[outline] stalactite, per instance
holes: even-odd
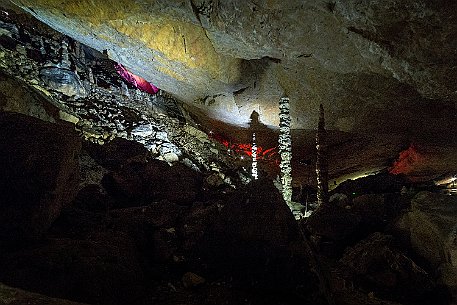
[[[61,54],[61,60],[60,67],[69,70],[71,66],[71,64],[68,51],[68,42],[65,40],[62,41]]]
[[[317,159],[316,163],[317,185],[317,199],[319,205],[326,204],[328,203],[328,167],[327,152],[326,135],[325,124],[324,109],[321,103],[320,107],[318,128],[317,130],[316,139]]]
[[[280,99],[279,104],[280,113],[279,116],[280,120],[279,149],[281,158],[280,167],[280,171],[283,197],[287,204],[291,207],[292,195],[292,175],[291,163],[292,153],[290,124],[291,120],[290,115],[290,109],[289,98],[284,97]]]
[[[254,131],[253,136],[251,149],[252,159],[252,167],[251,174],[254,180],[257,180],[258,178],[257,156],[257,154],[256,135]]]

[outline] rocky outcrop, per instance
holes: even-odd
[[[380,233],[374,233],[353,247],[347,249],[340,261],[339,273],[343,274],[344,279],[352,284],[366,292],[370,292],[373,296],[408,304],[427,304],[434,303],[438,304],[444,301],[443,296],[433,295],[437,291],[433,280],[433,276],[429,274],[420,267],[413,261],[395,248],[392,236],[384,235]]]
[[[59,31],[100,51],[105,50],[112,59],[123,64],[137,74],[211,116],[236,124],[247,123],[253,110],[260,110],[261,119],[268,125],[278,125],[276,102],[284,93],[296,102],[292,109],[292,127],[312,128],[317,124],[319,103],[323,103],[328,111],[327,128],[345,131],[369,130],[400,131],[411,130],[411,125],[424,130],[441,129],[440,118],[427,115],[429,107],[436,105],[454,112],[457,97],[454,89],[455,75],[452,69],[457,60],[455,40],[457,29],[454,23],[456,7],[454,3],[415,1],[389,1],[381,3],[370,1],[320,1],[316,2],[290,1],[184,1],[124,1],[97,3],[88,0],[64,3],[46,0],[13,0],[16,4]],[[430,123],[423,129],[421,116]],[[443,111],[441,118],[453,118]]]
[[[4,73],[4,71],[0,71],[0,110],[4,111],[20,113],[38,118],[45,121],[54,122],[60,118],[58,108],[47,101],[36,91],[31,90],[26,83]]]
[[[118,204],[121,206],[137,206],[150,203],[152,201],[159,201],[163,199],[167,199],[172,202],[183,205],[190,204],[194,202],[199,194],[202,181],[201,175],[182,164],[177,164],[173,166],[168,165],[165,161],[151,160],[148,162],[132,162],[127,164],[117,171],[107,174],[103,180],[103,185],[111,195],[119,199]]]
[[[1,305],[20,304],[46,305],[83,305],[85,304],[73,302],[61,299],[57,299],[35,293],[28,292],[23,290],[7,286],[3,284],[0,284],[0,293],[1,297],[0,302]]]
[[[213,225],[207,228],[204,235],[193,250],[196,269],[198,274],[210,279],[232,277],[235,285],[241,285],[251,287],[255,289],[267,289],[273,291],[280,291],[286,293],[297,289],[301,295],[305,295],[311,300],[319,295],[318,281],[310,268],[311,260],[308,246],[290,210],[280,194],[271,181],[261,179],[253,181],[243,188],[234,192],[224,204],[219,215],[214,221]]]
[[[39,238],[59,215],[62,208],[70,204],[76,193],[78,182],[78,156],[81,146],[80,140],[70,126],[47,123],[37,119],[18,114],[2,112],[0,116],[0,149],[2,153],[0,157],[1,174],[0,179],[0,220],[0,242],[21,243]]]
[[[141,287],[144,276],[137,256],[135,245],[126,235],[103,234],[98,236],[93,236],[94,240],[80,240],[58,239],[48,240],[46,244],[35,248],[16,251],[3,256],[1,261],[2,269],[0,277],[5,283],[25,289],[39,292],[46,295],[70,299],[95,304],[136,304],[138,299],[142,298],[142,291]]]
[[[457,269],[455,261],[457,253],[455,240],[456,232],[455,219],[457,216],[456,197],[447,195],[438,194],[427,192],[420,192],[413,199],[410,211],[398,220],[393,230],[400,240],[410,245],[416,255],[424,261],[440,280],[450,291],[455,299],[457,295]]]

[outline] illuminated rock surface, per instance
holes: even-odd
[[[457,62],[456,44],[457,26],[454,22],[457,10],[455,3],[428,3],[424,1],[387,1],[380,3],[373,1],[311,1],[183,1],[94,1],[13,0],[19,5],[59,31],[100,51],[106,50],[110,58],[123,64],[135,73],[193,106],[203,108],[206,113],[234,124],[247,123],[252,110],[258,109],[262,119],[267,125],[278,125],[276,102],[284,93],[292,99],[292,127],[313,129],[317,122],[319,104],[323,103],[327,111],[327,128],[345,131],[404,131],[424,124],[431,128],[440,128],[440,118],[455,118],[455,104],[457,97],[454,88],[456,81],[455,66]],[[450,109],[437,116],[430,117],[426,112],[431,108]],[[212,101],[209,107],[204,101]]]

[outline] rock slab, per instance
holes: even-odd
[[[0,242],[15,243],[38,239],[59,215],[62,208],[70,203],[74,197],[78,183],[78,156],[81,146],[80,141],[73,129],[67,126],[48,123],[35,118],[13,113],[0,113],[0,173],[0,238]]]

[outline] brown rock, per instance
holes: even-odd
[[[0,294],[1,296],[0,301],[0,305],[22,304],[37,305],[85,305],[83,304],[61,299],[57,299],[35,293],[30,292],[15,288],[10,287],[0,283]]]
[[[185,288],[191,288],[199,286],[205,283],[205,279],[202,277],[196,274],[191,272],[188,272],[183,275],[182,280],[183,284]]]

